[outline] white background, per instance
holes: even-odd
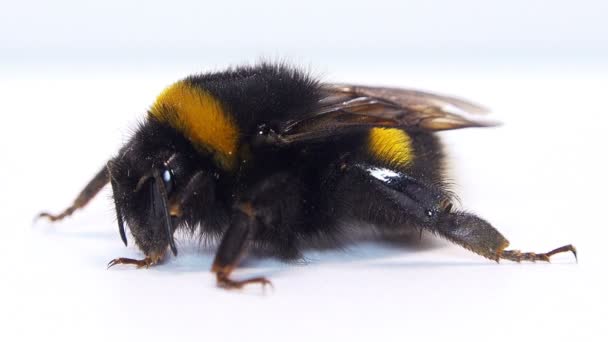
[[[606,142],[608,71],[608,4],[603,1],[486,1],[342,2],[305,1],[293,6],[281,1],[189,3],[106,1],[64,1],[3,3],[0,12],[0,161],[2,242],[0,258],[0,340],[68,340],[121,341],[132,340],[217,341],[428,340],[504,341],[531,340],[576,341],[605,340],[608,309],[606,271]],[[236,276],[267,275],[276,287],[264,295],[256,285],[237,293],[217,289],[209,270],[214,251],[202,249],[184,237],[178,240],[180,256],[147,271],[121,267],[105,270],[105,264],[115,256],[142,257],[134,246],[125,248],[120,241],[108,192],[103,192],[87,209],[58,224],[31,221],[39,210],[62,210],[128,137],[162,87],[188,74],[261,59],[285,60],[303,67],[326,80],[411,87],[461,96],[487,105],[504,124],[501,128],[443,133],[461,205],[488,219],[507,236],[514,248],[542,252],[570,242],[579,248],[579,264],[569,255],[556,256],[552,264],[496,264],[426,234],[418,245],[369,242],[353,246],[347,251],[310,251],[306,265],[285,265],[272,259],[252,260],[237,271]]]

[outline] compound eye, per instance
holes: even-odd
[[[270,131],[270,127],[268,125],[264,124],[260,124],[259,126],[258,124],[258,135],[268,135],[268,134]]]
[[[163,169],[161,174],[167,193],[168,194],[169,194],[173,191],[175,183],[175,179],[173,171],[168,167],[165,165],[164,169]]]

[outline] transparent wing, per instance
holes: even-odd
[[[395,88],[372,87],[355,85],[339,84],[322,84],[322,96],[317,111],[308,114],[301,118],[285,124],[277,134],[277,139],[283,143],[289,143],[321,139],[371,127],[398,127],[434,131],[448,130],[472,127],[481,127],[496,126],[496,122],[485,120],[482,115],[488,113],[487,109],[481,106],[458,98],[415,90]]]

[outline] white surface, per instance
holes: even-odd
[[[440,2],[307,2],[299,8],[255,1],[251,5],[183,2],[168,8],[157,2],[136,3],[110,0],[97,4],[71,1],[19,2],[3,5],[0,14],[0,168],[3,247],[0,251],[0,340],[92,341],[316,341],[335,340],[390,341],[585,341],[606,340],[607,294],[606,265],[606,147],[608,68],[606,1],[512,1],[502,4],[479,1]],[[285,58],[310,68],[327,80],[412,87],[461,96],[488,106],[505,125],[499,129],[464,130],[442,134],[450,153],[454,181],[464,207],[491,221],[511,242],[513,248],[541,252],[571,242],[579,249],[579,264],[569,255],[557,256],[553,264],[494,263],[426,234],[419,246],[372,243],[354,245],[349,252],[309,252],[307,265],[285,265],[271,259],[251,261],[238,270],[236,276],[267,275],[276,288],[264,295],[256,285],[237,293],[217,289],[210,268],[214,250],[202,250],[186,239],[178,239],[179,256],[148,270],[105,266],[113,257],[141,257],[132,245],[126,249],[120,241],[108,192],[102,193],[87,209],[58,224],[30,223],[39,210],[61,211],[127,138],[131,129],[163,87],[187,74],[255,59],[259,56]]]
[[[516,249],[543,251],[571,242],[581,251],[578,265],[569,254],[556,257],[554,264],[496,264],[425,234],[420,247],[366,243],[354,246],[350,252],[312,252],[306,255],[312,261],[306,265],[283,265],[271,259],[255,261],[238,270],[237,276],[268,275],[276,287],[265,295],[254,285],[240,293],[217,289],[209,270],[214,251],[197,249],[194,243],[179,239],[180,256],[147,271],[121,267],[105,270],[105,264],[115,256],[141,257],[135,247],[124,248],[119,238],[108,193],[103,193],[87,209],[56,225],[40,222],[32,227],[31,220],[40,209],[61,210],[124,140],[136,119],[168,80],[134,76],[122,79],[115,75],[95,79],[13,79],[0,83],[0,93],[6,95],[2,110],[10,115],[11,125],[2,126],[2,177],[5,181],[2,198],[4,237],[2,253],[1,336],[75,340],[85,336],[98,340],[163,339],[172,337],[187,340],[312,340],[335,338],[387,340],[448,338],[481,340],[488,336],[497,341],[522,339],[587,340],[606,334],[602,323],[606,316],[605,243],[606,235],[603,217],[606,188],[602,131],[606,124],[601,85],[607,78],[533,78],[480,76],[455,79],[415,76],[411,83],[425,88],[463,95],[492,106],[506,125],[496,130],[465,130],[443,134],[453,157],[454,176],[464,206],[487,218],[509,238]],[[407,76],[380,74],[378,83],[392,84]]]

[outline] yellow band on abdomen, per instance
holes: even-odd
[[[414,157],[414,152],[412,146],[412,141],[409,135],[401,129],[391,128],[374,128],[370,130],[368,138],[368,148],[371,154],[377,158],[380,161],[392,166],[403,167],[411,163]]]

